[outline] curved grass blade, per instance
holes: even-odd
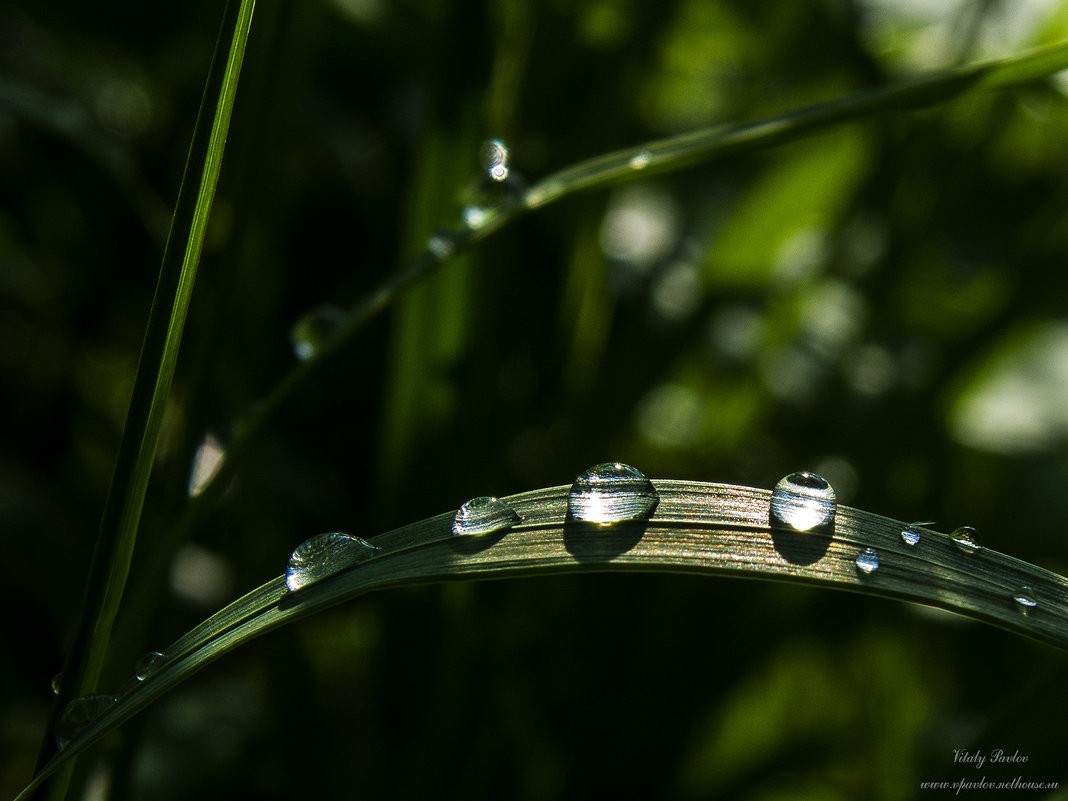
[[[949,536],[919,525],[919,542],[909,546],[901,536],[906,524],[851,507],[837,506],[833,532],[821,534],[782,530],[770,523],[770,491],[723,484],[662,480],[653,482],[659,498],[654,515],[647,520],[600,526],[568,521],[568,486],[532,491],[503,499],[522,519],[505,532],[485,537],[455,537],[452,532],[453,513],[439,515],[384,534],[371,540],[380,550],[374,559],[289,594],[281,577],[272,579],[189,632],[169,647],[167,662],[147,680],[135,686],[51,761],[18,798],[24,797],[63,764],[207,664],[252,639],[285,624],[376,589],[439,581],[506,578],[568,572],[660,571],[792,581],[923,603],[961,614],[1068,650],[1068,579],[987,548],[968,554]],[[857,557],[871,547],[878,553],[879,567],[868,574],[857,566]],[[1035,606],[1022,606],[1013,598],[1026,585]]]
[[[181,337],[219,174],[243,56],[251,23],[254,0],[232,1],[227,6],[205,90],[158,279],[129,408],[90,570],[84,607],[69,661],[63,675],[67,676],[56,702],[57,713],[71,698],[94,691],[124,589],[160,431],[166,401],[173,378]],[[55,752],[49,734],[42,749],[42,759]]]
[[[416,255],[369,296],[347,311],[344,322],[322,345],[312,357],[296,365],[248,415],[234,426],[234,437],[218,470],[187,507],[172,536],[179,541],[201,513],[219,499],[249,446],[256,441],[278,410],[296,396],[319,368],[345,349],[365,325],[391,306],[401,294],[467,248],[479,242],[518,217],[583,190],[608,187],[641,176],[671,172],[741,152],[753,151],[793,141],[823,129],[883,113],[922,108],[950,101],[978,88],[996,89],[1040,79],[1068,68],[1068,41],[1017,57],[972,65],[878,89],[861,92],[747,124],[707,128],[659,140],[585,160],[556,172],[529,187],[519,201],[488,211],[478,226],[449,231],[446,238],[436,235],[437,243]]]

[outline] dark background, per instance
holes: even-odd
[[[1068,415],[1068,82],[1058,78],[850,124],[796,143],[575,197],[519,220],[406,295],[283,408],[219,504],[175,544],[193,452],[208,432],[225,447],[234,425],[294,364],[289,328],[311,308],[355,303],[419,250],[435,227],[457,224],[486,137],[501,137],[528,181],[587,157],[698,126],[745,121],[976,58],[1011,55],[1068,35],[1064,2],[933,4],[877,2],[533,2],[343,0],[291,3],[261,1],[256,14],[223,173],[106,686],[119,687],[139,653],[160,648],[234,597],[280,573],[293,546],[321,530],[371,536],[480,496],[568,483],[590,464],[620,458],[650,476],[769,486],[797,468],[825,474],[843,502],[900,519],[976,525],[989,546],[1062,573],[1068,570],[1063,521]],[[1064,779],[1065,659],[1054,649],[944,613],[854,595],[770,583],[673,576],[600,575],[412,588],[364,598],[263,638],[217,663],[125,727],[110,780],[119,798],[435,797],[898,798],[915,794],[920,780],[980,778]],[[0,793],[10,798],[29,778],[50,709],[50,683],[69,647],[174,201],[221,12],[219,3],[40,2],[0,4],[0,529],[7,558],[0,670]],[[981,770],[953,763],[953,748],[1029,753],[1028,765]]]

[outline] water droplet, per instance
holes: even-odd
[[[290,329],[289,335],[295,356],[302,361],[313,358],[327,341],[344,323],[346,316],[344,310],[332,305],[323,305],[313,309],[302,315]]]
[[[438,228],[428,239],[426,245],[428,250],[434,257],[440,261],[448,258],[455,252],[457,245],[458,232],[445,228]]]
[[[64,675],[62,671],[55,673],[50,683],[51,690],[54,696],[58,696],[61,690]]]
[[[65,707],[56,724],[55,731],[56,742],[60,748],[64,747],[76,737],[85,729],[101,714],[114,704],[117,700],[115,696],[106,694],[93,694],[80,697],[73,700]]]
[[[480,152],[480,161],[483,169],[490,180],[496,182],[503,182],[508,178],[510,170],[508,164],[510,156],[508,149],[504,143],[497,139],[489,139],[483,145]]]
[[[966,554],[971,555],[982,549],[982,541],[975,528],[967,526],[962,526],[953,531],[950,535],[952,540],[959,550]]]
[[[597,464],[576,478],[570,490],[568,512],[569,518],[574,521],[604,525],[622,521],[646,519],[652,514],[659,500],[659,495],[649,480],[636,468],[617,462]]]
[[[167,661],[167,657],[163,653],[154,651],[145,654],[135,663],[135,676],[138,681],[144,681],[161,667]]]
[[[285,574],[287,587],[293,591],[335,574],[371,558],[378,549],[361,538],[342,532],[322,533],[309,539],[297,547],[290,557]]]
[[[877,551],[872,548],[867,548],[856,557],[855,563],[857,570],[866,575],[874,573],[879,567],[879,557]]]
[[[934,521],[923,521],[911,523],[901,531],[901,537],[904,543],[910,546],[914,546],[918,544],[921,538],[920,528],[934,525]]]
[[[1021,586],[1013,595],[1014,602],[1017,608],[1022,614],[1026,615],[1038,605],[1034,592],[1030,586]]]
[[[478,536],[501,531],[510,527],[522,519],[510,506],[494,497],[480,496],[465,502],[456,513],[452,527],[453,534],[459,536]]]
[[[796,472],[788,475],[778,482],[772,494],[770,511],[773,519],[785,524],[798,531],[805,532],[817,528],[827,528],[833,525],[836,509],[836,497],[833,489],[828,482],[819,475],[809,472]]]
[[[483,226],[491,215],[490,210],[478,205],[468,205],[463,208],[461,212],[461,216],[464,223],[469,229],[477,229]]]
[[[634,170],[641,170],[648,166],[651,160],[651,154],[647,151],[641,151],[633,156],[628,163],[630,168]]]

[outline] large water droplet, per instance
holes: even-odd
[[[145,654],[139,658],[135,665],[135,676],[138,681],[144,681],[159,669],[167,661],[167,657],[161,652],[152,651]]]
[[[659,495],[647,477],[635,468],[618,462],[597,464],[576,478],[570,490],[568,512],[569,518],[574,521],[604,525],[624,521],[646,519],[652,514],[659,500]]]
[[[61,690],[63,679],[64,677],[63,670],[55,674],[52,679],[50,684],[51,690],[54,696],[58,696]]]
[[[453,534],[459,536],[478,536],[501,531],[510,527],[521,520],[520,516],[507,504],[494,497],[480,496],[465,502],[456,513],[452,527]]]
[[[859,553],[855,561],[856,569],[865,575],[869,575],[875,572],[879,567],[879,557],[877,551],[872,548],[867,548]]]
[[[331,532],[321,534],[311,538],[296,548],[290,557],[285,574],[287,587],[293,591],[340,572],[362,562],[369,560],[379,549],[361,538],[343,532]]]
[[[836,511],[836,498],[834,490],[827,481],[820,476],[810,472],[796,472],[788,475],[778,482],[772,494],[770,510],[773,519],[803,533],[818,528],[828,528],[833,525]]]
[[[56,742],[60,748],[64,747],[86,728],[101,714],[114,704],[117,700],[115,696],[106,694],[93,694],[74,699],[65,707],[56,724],[55,731]]]
[[[1017,608],[1022,614],[1026,615],[1036,608],[1038,603],[1033,590],[1028,586],[1021,586],[1013,595],[1014,602]]]
[[[982,541],[975,528],[967,526],[963,526],[954,530],[950,535],[952,540],[959,550],[966,554],[971,555],[982,549]]]
[[[295,356],[302,361],[313,358],[319,351],[323,345],[344,323],[346,316],[344,310],[332,305],[322,305],[307,312],[296,321],[291,328],[289,334]]]

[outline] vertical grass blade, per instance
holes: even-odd
[[[218,180],[242,62],[254,8],[254,0],[232,0],[226,6],[172,220],[136,374],[135,383],[90,568],[82,614],[57,700],[55,716],[72,698],[94,691],[103,664],[113,624],[123,595],[165,407],[174,374],[180,342]],[[41,748],[40,763],[44,763],[56,751],[49,731]]]

